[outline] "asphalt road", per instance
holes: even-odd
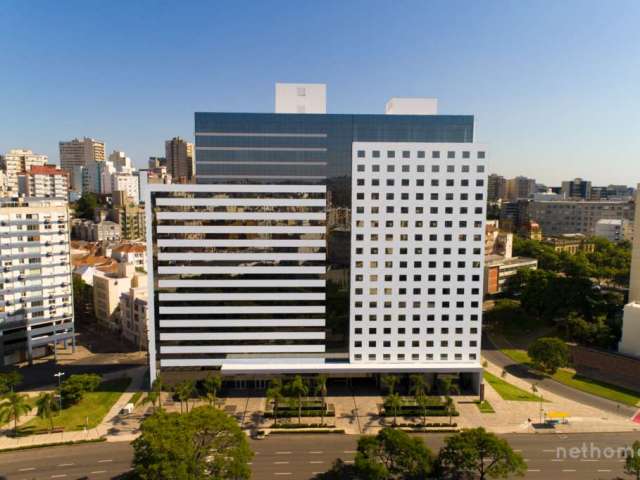
[[[640,438],[640,432],[634,433],[581,434],[564,435],[548,434],[504,435],[514,449],[522,453],[528,464],[527,479],[565,479],[569,480],[612,479],[623,474],[624,460],[619,457],[614,449],[628,445]],[[129,469],[133,451],[128,443],[99,443],[73,446],[65,446],[0,453],[0,475],[9,480],[33,480],[50,479],[73,480],[114,479]],[[353,461],[358,436],[334,435],[306,435],[284,434],[271,436],[264,440],[250,442],[255,455],[252,462],[253,478],[257,480],[269,480],[282,478],[299,479],[309,479],[317,472],[326,471],[338,456],[346,461]],[[444,435],[423,435],[429,445],[435,452],[442,443]],[[572,457],[571,447],[577,448]],[[583,443],[587,448],[582,454]]]
[[[554,380],[549,378],[544,378],[531,372],[524,366],[516,363],[507,356],[494,347],[486,335],[483,337],[483,349],[482,354],[488,361],[502,368],[507,369],[508,372],[531,383],[537,383],[545,389],[555,394],[583,404],[609,412],[632,417],[639,409],[622,404],[569,387]]]

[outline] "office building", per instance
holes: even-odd
[[[417,100],[415,105],[393,99],[386,115],[325,114],[319,105],[316,113],[195,113],[197,185],[147,184],[147,251],[149,266],[149,307],[151,375],[183,376],[188,368],[203,376],[202,369],[221,368],[223,374],[236,379],[259,378],[275,373],[327,373],[333,375],[375,375],[386,372],[458,373],[477,390],[479,381],[484,227],[486,196],[486,147],[473,142],[473,116],[435,114],[434,102]],[[350,250],[342,260],[350,271],[350,293],[339,308],[350,313],[348,320],[326,319],[327,311],[335,310],[325,296],[326,271],[334,268],[326,256],[334,231],[344,236],[345,228],[328,229],[327,206],[350,211]],[[349,219],[345,210],[333,218]]]
[[[5,178],[5,188],[7,196],[17,196],[20,194],[19,190],[19,175],[26,174],[33,166],[42,166],[47,165],[48,159],[47,155],[35,154],[30,150],[26,149],[12,149],[4,155],[0,155],[0,169],[4,170]]]
[[[70,345],[75,349],[71,273],[69,252],[68,207],[66,199],[5,199],[0,199],[0,308],[0,366],[26,361],[31,363],[33,359],[56,352],[56,345]]]
[[[105,143],[91,138],[85,137],[81,139],[76,138],[70,141],[59,141],[60,163],[61,168],[70,174],[70,185],[76,185],[75,175],[77,174],[77,167],[84,167],[93,162],[101,162],[105,160]]]
[[[593,237],[595,233],[595,224],[602,219],[613,219],[632,220],[634,212],[634,203],[629,201],[578,201],[563,200],[559,201],[532,201],[528,207],[528,213],[529,219],[536,221],[540,226],[545,236],[557,236],[575,233]]]
[[[149,157],[148,162],[148,170],[152,170],[164,167],[166,168],[167,164],[166,158],[164,157]]]
[[[509,201],[514,201],[531,198],[537,192],[535,179],[531,179],[523,176],[519,176],[506,181],[506,196]]]
[[[622,336],[618,348],[621,353],[637,357],[640,357],[640,235],[634,235],[632,249],[629,296],[629,303],[625,306],[623,316]],[[640,225],[640,207],[635,212],[635,225]],[[636,203],[640,202],[640,183],[635,195]]]
[[[578,233],[579,234],[566,234],[555,237],[545,237],[543,242],[552,247],[556,253],[566,253],[570,255],[574,255],[578,253],[593,253],[595,250],[595,244],[592,239]]]
[[[175,137],[165,142],[165,150],[167,171],[176,183],[188,183],[193,178],[194,172],[194,157],[193,144],[185,141],[179,137]]]
[[[574,180],[568,181],[563,181],[561,187],[561,194],[564,199],[577,199],[590,200],[592,197],[592,191],[591,182],[584,180],[580,178],[575,178]]]
[[[602,237],[612,242],[631,241],[633,237],[633,222],[623,219],[600,219],[595,226],[595,236]]]
[[[507,180],[502,176],[495,174],[489,174],[487,182],[487,198],[489,202],[497,202],[506,199],[507,187]]]
[[[65,200],[68,198],[69,186],[69,177],[68,173],[52,165],[45,165],[43,166],[32,166],[26,173],[18,175],[19,185],[19,193],[28,197],[49,198],[60,198]]]

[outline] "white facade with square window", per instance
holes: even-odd
[[[354,363],[415,363],[480,362],[484,228],[486,195],[485,146],[475,144],[414,143],[353,143],[352,222],[350,308],[350,361]]]

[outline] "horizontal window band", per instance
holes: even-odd
[[[185,266],[167,267],[161,265],[158,269],[158,274],[178,274],[182,273],[187,274],[259,274],[263,275],[278,274],[326,274],[326,267],[322,266],[312,266],[308,267],[294,266],[283,267],[277,266],[249,266],[225,267]]]
[[[262,313],[266,314],[277,313],[325,313],[325,305],[313,305],[311,306],[245,306],[233,307],[229,306],[215,307],[215,313],[210,306],[200,307],[159,307],[159,314],[181,314],[185,315],[190,314],[206,314],[213,313],[217,314],[236,313],[256,314]]]
[[[297,207],[326,207],[326,200],[323,198],[314,199],[302,198],[268,198],[264,197],[246,198],[240,198],[236,197],[228,198],[201,198],[203,197],[187,198],[168,197],[166,198],[156,198],[156,205],[161,206],[242,206],[271,207],[281,206],[286,207],[292,206]]]
[[[192,261],[253,261],[323,261],[327,258],[325,253],[272,253],[268,252],[260,253],[242,253],[196,253],[192,252],[184,253],[170,253],[158,252],[157,257],[158,261],[177,261],[181,260]]]
[[[293,292],[289,293],[280,293],[276,294],[272,293],[178,293],[159,293],[159,301],[222,301],[226,300],[231,301],[243,300],[256,301],[274,301],[297,300],[325,300],[325,295],[323,292],[313,293],[300,293]]]
[[[219,341],[230,340],[325,340],[325,332],[301,331],[303,332],[284,331],[283,330],[272,332],[250,332],[246,331],[240,332],[196,332],[174,333],[160,333],[160,341],[196,341],[215,340]]]
[[[267,193],[326,193],[326,185],[321,185],[257,184],[153,184],[148,184],[148,190],[154,192],[200,192],[223,193],[242,193],[246,192]]]
[[[256,179],[256,180],[273,178],[271,179],[298,179],[315,180],[326,179],[326,175],[318,176],[289,175],[209,175],[197,174],[197,178],[208,179],[206,178],[215,179]]]
[[[222,288],[236,288],[240,287],[263,288],[267,288],[290,287],[294,288],[301,287],[325,287],[326,283],[323,279],[306,279],[286,280],[282,279],[254,280],[235,280],[231,279],[217,280],[158,280],[158,288],[179,288],[183,287],[196,288],[209,288],[213,287]]]
[[[251,151],[286,152],[290,151],[297,152],[327,152],[327,148],[323,147],[208,147],[200,146],[195,148],[198,151]]]
[[[244,248],[261,247],[271,248],[286,247],[317,247],[322,248],[326,247],[326,243],[325,239],[307,240],[271,239],[264,240],[256,239],[221,239],[217,240],[209,239],[192,240],[170,239],[157,239],[157,247],[240,247]]]
[[[204,328],[208,327],[213,328],[248,328],[252,327],[256,328],[263,327],[325,327],[325,319],[311,319],[305,318],[283,319],[234,319],[223,318],[219,319],[207,319],[203,320],[191,319],[180,320],[176,319],[159,320],[159,328]]]
[[[196,137],[200,136],[204,137],[208,136],[225,137],[289,137],[312,138],[327,138],[327,133],[269,133],[247,132],[195,132]]]
[[[224,161],[226,160],[212,161],[209,160],[205,161],[198,161],[197,164],[200,165],[250,165],[254,166],[259,165],[288,165],[311,166],[325,166],[329,163],[325,162],[318,162],[312,161],[308,162],[300,161],[265,161],[261,162],[241,161]]]
[[[185,226],[161,225],[156,228],[158,233],[252,233],[282,233],[291,234],[314,233],[318,233],[322,234],[326,232],[326,228],[323,226],[256,226],[247,225],[239,226],[234,225],[212,226]]]
[[[324,221],[327,215],[323,212],[266,212],[262,211],[256,212],[172,212],[162,211],[156,213],[156,218],[160,220],[261,220],[313,220]]]
[[[307,345],[303,344],[297,345],[258,345],[252,344],[250,345],[216,346],[160,346],[160,354],[183,353],[275,353],[298,352],[302,353],[307,352],[314,352],[321,353],[325,351],[324,345]]]

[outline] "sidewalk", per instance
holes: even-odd
[[[102,380],[107,380],[120,377],[124,375],[131,377],[131,381],[127,389],[115,403],[98,426],[93,429],[67,432],[35,435],[14,438],[3,435],[0,439],[0,449],[6,449],[27,446],[78,441],[91,440],[106,436],[108,441],[129,441],[137,436],[139,421],[133,418],[120,417],[119,412],[129,401],[136,391],[140,390],[143,386],[147,367],[138,367],[129,370],[104,375]],[[35,412],[33,412],[18,424],[22,425],[32,419]]]

